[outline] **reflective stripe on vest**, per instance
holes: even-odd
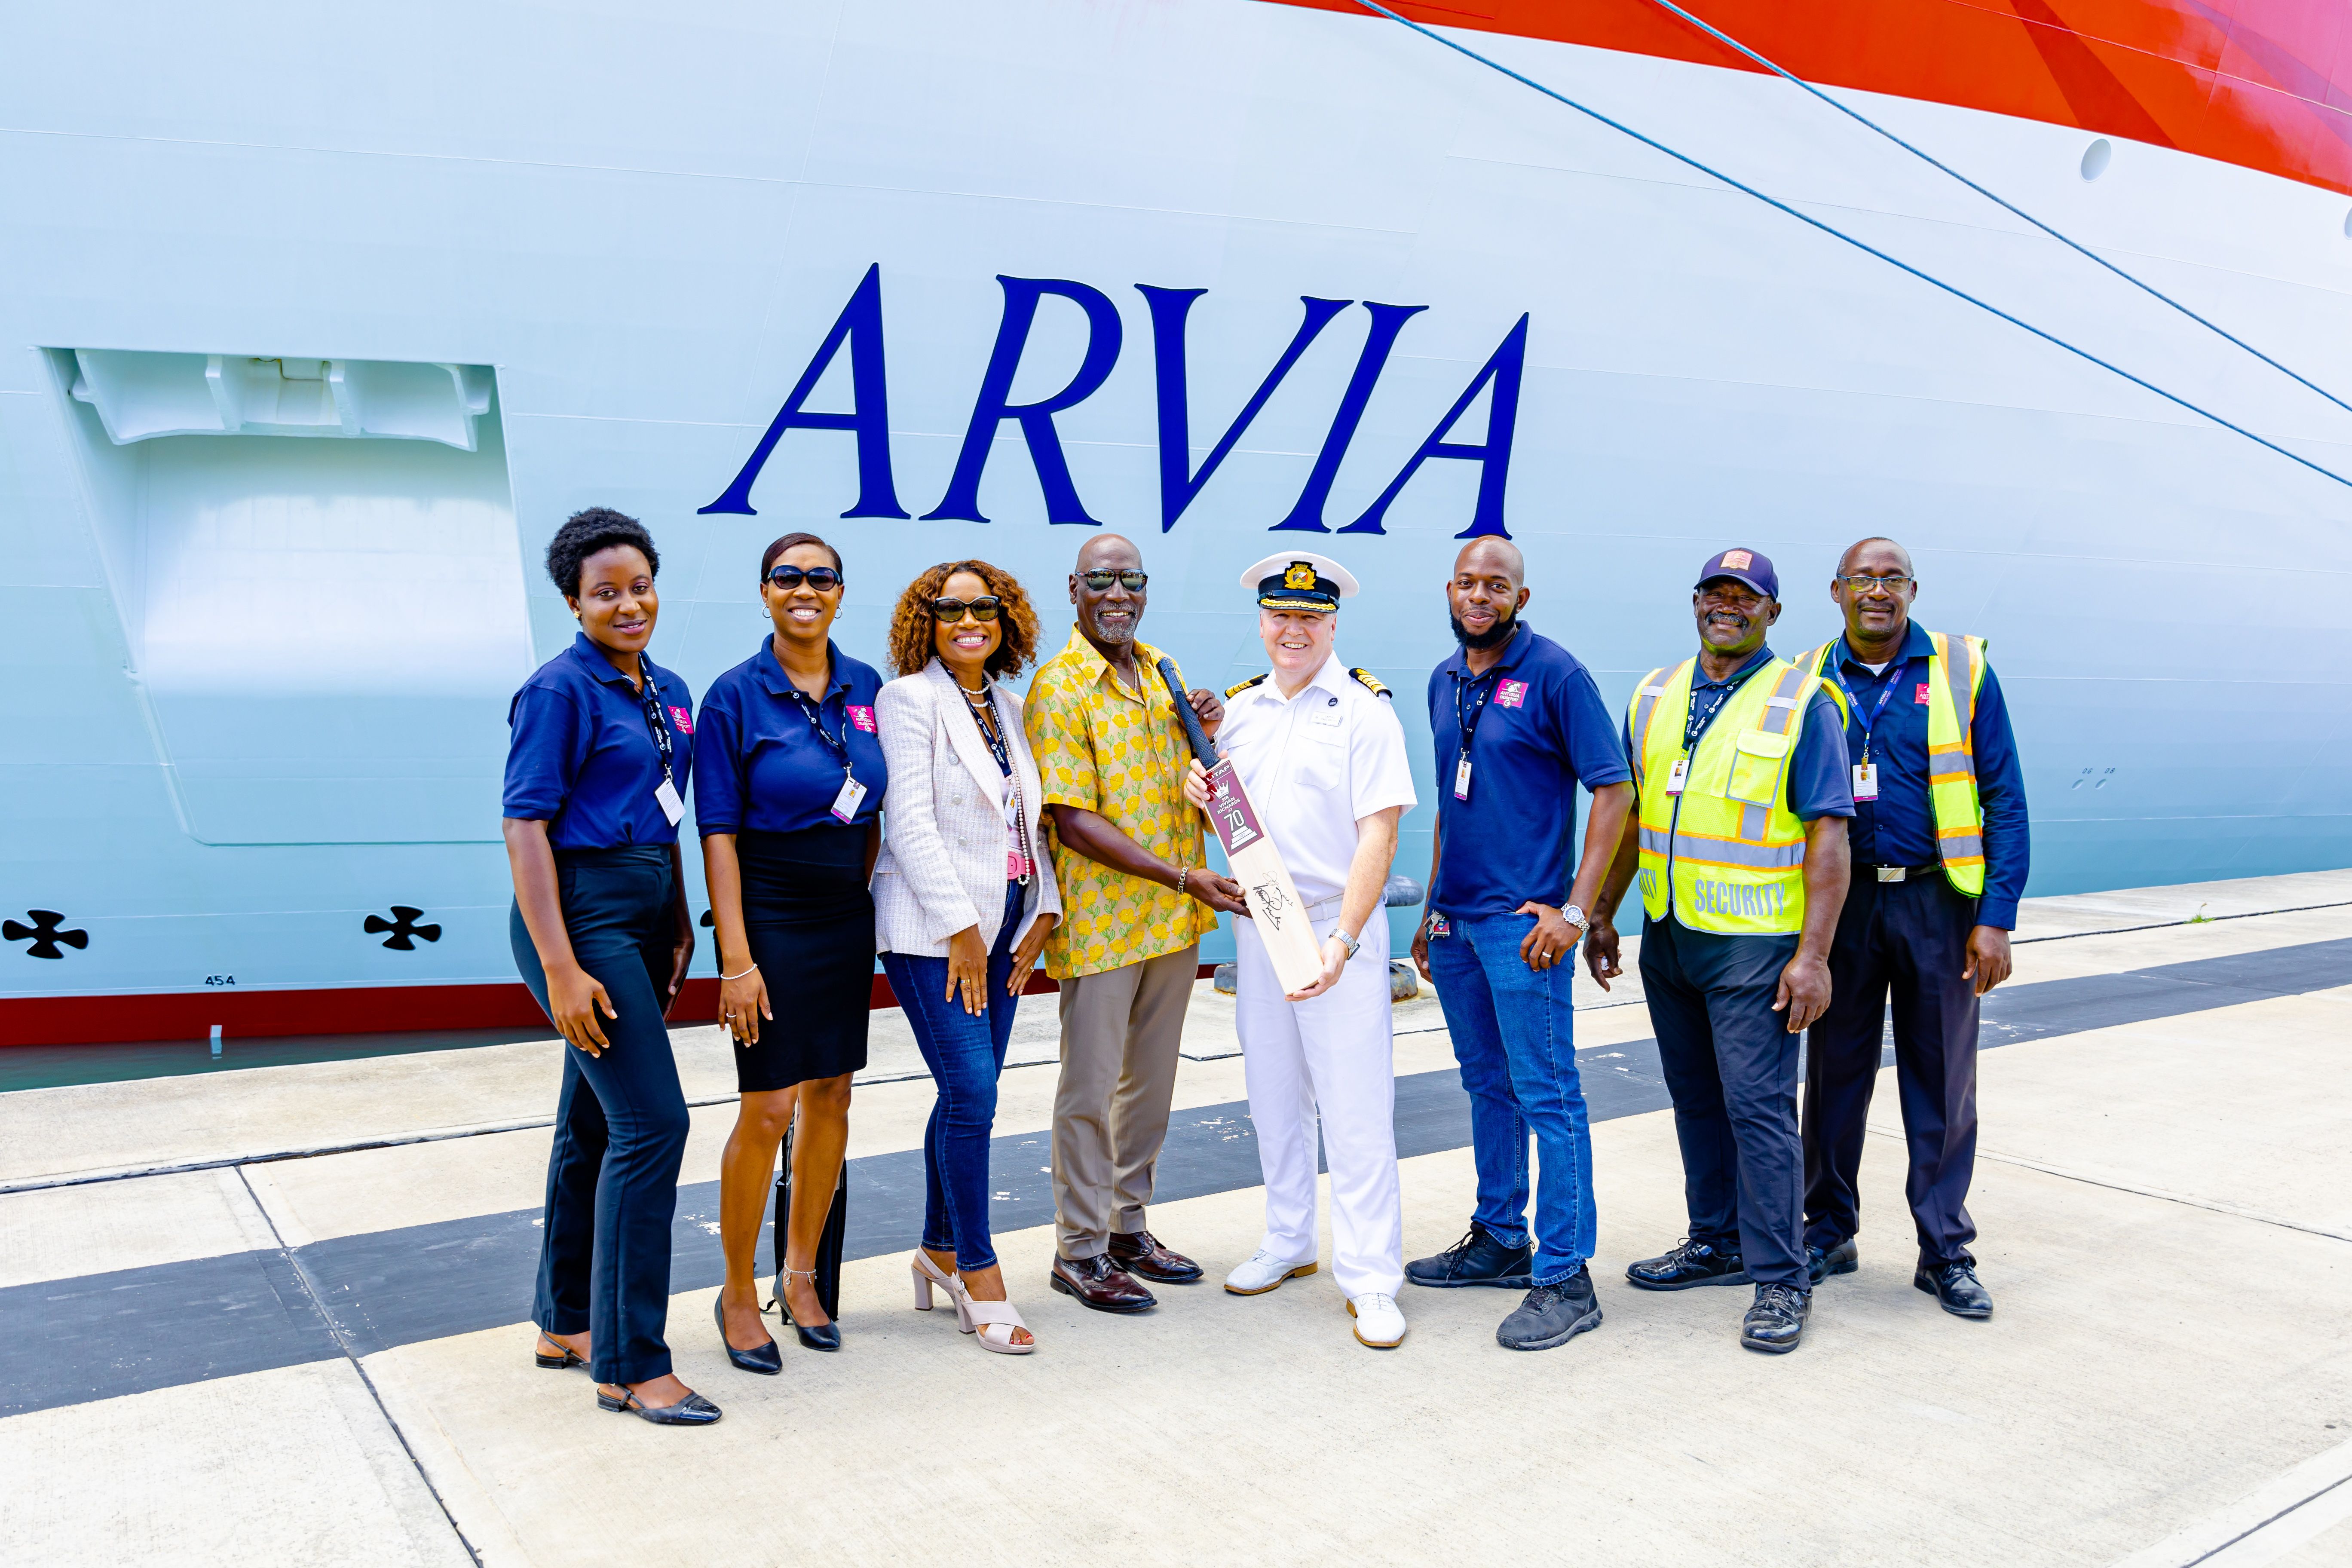
[[[1985,880],[1981,809],[1973,750],[1973,717],[1987,667],[1985,638],[1932,633],[1928,676],[1928,793],[1937,837],[1939,858],[1954,889],[1969,897],[1981,895]],[[1803,667],[1827,678],[1843,638],[1816,648],[1802,660]]]
[[[1798,931],[1803,919],[1804,825],[1787,808],[1787,779],[1806,705],[1821,682],[1800,667],[1776,659],[1750,676],[1726,701],[1691,754],[1683,795],[1670,797],[1663,788],[1667,769],[1683,752],[1696,661],[1653,672],[1636,690],[1629,713],[1639,802],[1637,833],[1643,908],[1651,919],[1663,919],[1670,907],[1685,927],[1726,934],[1770,934]]]

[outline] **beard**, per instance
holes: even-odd
[[[1486,632],[1474,635],[1467,630],[1460,619],[1449,616],[1452,631],[1457,641],[1466,649],[1484,651],[1501,646],[1516,633],[1518,624],[1515,611],[1497,619]]]

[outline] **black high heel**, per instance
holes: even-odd
[[[814,1270],[796,1270],[786,1268],[780,1271],[774,1289],[773,1300],[783,1321],[793,1327],[797,1340],[804,1348],[823,1352],[837,1352],[842,1342],[837,1321],[813,1327],[800,1324],[793,1319],[784,1293],[784,1277],[795,1275],[807,1279],[814,1289]]]
[[[731,1364],[740,1370],[763,1375],[778,1375],[781,1372],[781,1350],[772,1339],[763,1345],[749,1351],[736,1349],[727,1340],[722,1300],[714,1297],[714,1320],[719,1331],[722,1345]],[[655,1415],[648,1414],[647,1419],[656,1419]]]

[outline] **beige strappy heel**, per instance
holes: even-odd
[[[1014,1341],[1014,1330],[1026,1331],[1026,1324],[1009,1302],[974,1300],[959,1276],[940,1271],[925,1252],[919,1250],[909,1258],[916,1310],[929,1310],[934,1305],[934,1288],[946,1293],[957,1310],[959,1331],[975,1336],[982,1347],[997,1354],[1031,1354],[1035,1349],[1034,1337],[1026,1344]]]
[[[939,1269],[925,1252],[919,1249],[910,1258],[915,1310],[926,1311],[933,1310],[933,1287],[948,1293],[952,1300],[957,1294],[960,1287],[955,1277]]]

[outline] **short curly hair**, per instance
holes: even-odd
[[[888,655],[895,672],[902,677],[923,670],[934,657],[935,619],[930,607],[949,579],[960,572],[978,575],[1003,605],[998,622],[1003,633],[999,647],[985,660],[984,670],[992,676],[1009,676],[1025,667],[1034,656],[1037,632],[1034,615],[1024,588],[1010,573],[981,561],[966,560],[937,564],[918,576],[901,594],[894,612],[888,637]]]
[[[605,507],[592,507],[573,514],[559,528],[546,548],[545,565],[551,579],[567,599],[579,597],[583,564],[587,558],[605,549],[619,546],[634,546],[645,555],[651,572],[657,575],[660,559],[651,534],[637,520]]]

